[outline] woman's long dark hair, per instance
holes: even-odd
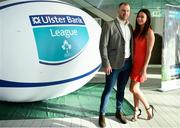
[[[139,10],[139,12],[137,14],[136,18],[136,22],[134,34],[134,37],[137,37],[139,34],[139,37],[145,37],[147,33],[149,28],[153,28],[151,26],[151,15],[149,10],[147,9],[143,9]],[[140,12],[142,12],[146,14],[147,18],[147,20],[142,31],[140,31],[140,26],[137,22],[137,18]]]

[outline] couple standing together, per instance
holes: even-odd
[[[108,103],[109,97],[114,86],[117,82],[116,103],[116,112],[115,117],[122,123],[127,123],[127,120],[123,114],[123,107],[124,91],[130,75],[131,80],[130,85],[130,92],[132,92],[134,100],[134,114],[131,121],[136,121],[141,114],[141,110],[139,107],[139,102],[142,102],[146,110],[147,114],[147,119],[149,120],[153,118],[153,113],[154,109],[152,105],[150,105],[144,96],[140,88],[140,83],[144,82],[147,78],[147,67],[151,56],[151,52],[153,48],[155,38],[154,37],[154,33],[151,27],[151,18],[149,10],[145,9],[142,9],[137,13],[135,29],[134,31],[128,20],[130,13],[130,8],[129,3],[123,2],[119,4],[118,14],[117,18],[110,22],[106,22],[103,26],[102,31],[100,42],[100,50],[102,61],[102,65],[103,69],[106,74],[104,90],[102,94],[100,107],[99,114],[99,124],[102,128],[106,126],[105,118],[106,108]]]

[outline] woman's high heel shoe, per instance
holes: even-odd
[[[148,114],[148,112],[151,108],[152,110],[151,116],[149,113],[147,119],[148,120],[149,120],[153,118],[154,116],[154,110],[155,110],[153,106],[151,105],[148,106],[150,107],[146,109],[146,110]]]
[[[141,114],[141,109],[137,109],[139,110],[134,110],[134,115],[131,120],[133,122],[137,121],[137,120]]]

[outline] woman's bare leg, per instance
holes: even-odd
[[[130,91],[133,93],[134,101],[134,107],[136,111],[139,107],[139,99],[141,101],[147,111],[148,118],[151,117],[152,117],[152,109],[148,109],[150,106],[143,93],[140,89],[140,83],[135,81],[131,81],[130,87]]]

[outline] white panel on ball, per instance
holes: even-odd
[[[69,4],[60,1],[42,0],[27,1],[13,0],[10,0],[0,3],[0,70],[0,100],[4,101],[21,102],[26,102],[37,101],[56,97],[68,94],[78,89],[84,85],[94,76],[101,66],[101,60],[99,50],[99,44],[101,28],[94,19],[85,12]]]

